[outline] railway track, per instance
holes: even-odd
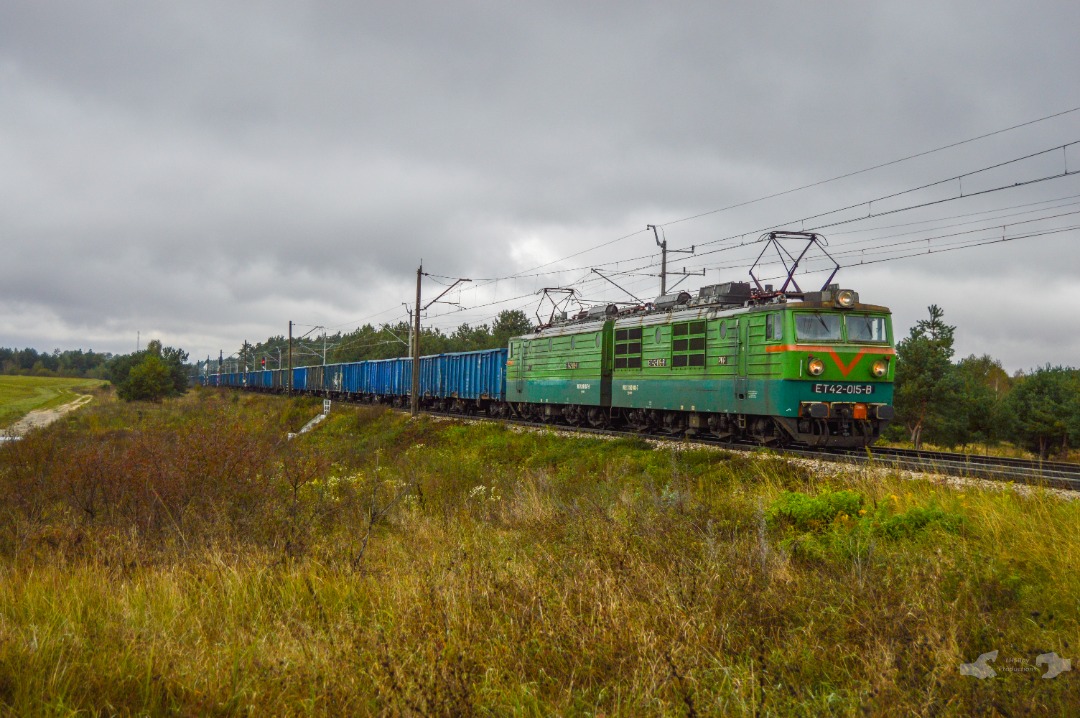
[[[469,414],[423,410],[425,414],[454,419],[502,422],[518,426],[569,431],[577,433],[618,437],[635,437],[658,440],[676,441],[734,451],[748,452],[768,448],[779,454],[822,461],[856,464],[868,464],[880,467],[924,473],[1016,483],[1080,492],[1080,463],[1057,462],[932,451],[873,447],[862,449],[811,449],[768,447],[749,442],[731,442],[705,436],[688,437],[676,434],[646,433],[634,430],[609,429],[530,421],[525,419],[491,417],[484,414]],[[366,404],[335,396],[334,401]],[[399,411],[408,410],[384,405]]]
[[[1027,484],[1080,492],[1080,464],[943,452],[876,447],[860,450],[815,450],[790,448],[772,449],[780,454],[831,462],[875,465],[880,467],[926,473]],[[586,434],[677,441],[735,451],[754,451],[763,448],[758,443],[728,442],[707,437],[693,437],[612,429],[604,429],[510,419],[498,419],[480,415],[464,415],[459,413],[425,412],[448,418],[506,422],[519,426],[563,430]]]
[[[1029,484],[1072,490],[1080,490],[1080,464],[932,451],[871,447],[863,453],[870,460],[882,465],[895,466],[909,470]]]

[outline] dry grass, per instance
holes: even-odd
[[[1044,681],[1034,656],[1050,651],[1072,658],[1077,641],[1080,506],[1043,493],[984,492],[859,474],[825,479],[780,459],[695,450],[652,450],[641,441],[576,439],[449,422],[415,421],[373,408],[341,408],[315,432],[287,443],[283,438],[318,410],[311,402],[200,392],[162,407],[101,406],[0,451],[0,707],[9,715],[270,714],[877,715],[1072,714],[1078,698],[1075,672]],[[998,648],[997,677],[983,681],[959,674],[959,665]]]
[[[980,456],[988,456],[1034,460],[1039,460],[1039,454],[1005,440],[991,444],[981,443],[974,443],[961,446],[944,446],[931,443],[922,443],[922,450],[930,452],[957,452]],[[1048,460],[1078,463],[1080,459],[1080,450],[1074,449],[1069,449],[1061,451],[1059,447],[1057,451],[1052,451]],[[914,444],[909,441],[879,441],[878,445],[887,447],[903,449],[914,449]]]

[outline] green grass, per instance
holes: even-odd
[[[0,428],[8,426],[32,410],[53,408],[67,403],[97,387],[107,383],[97,379],[59,378],[0,375]]]
[[[0,713],[15,715],[952,715],[1074,715],[1079,695],[1076,672],[1043,681],[1034,657],[1052,650],[1077,662],[1080,643],[1080,504],[1040,491],[962,489],[852,468],[819,473],[770,455],[750,455],[510,430],[500,425],[409,418],[383,409],[339,406],[316,431],[288,442],[283,436],[319,411],[319,402],[198,391],[160,406],[102,403],[0,450]],[[982,681],[959,673],[960,665],[996,648],[998,677]]]

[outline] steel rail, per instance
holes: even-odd
[[[778,454],[831,462],[877,466],[883,468],[1023,484],[1075,491],[1080,491],[1080,464],[943,452],[919,451],[870,446],[865,449],[816,449],[792,447],[771,447],[752,442],[732,442],[706,436],[693,436],[590,427],[507,418],[491,417],[486,415],[427,411],[431,415],[459,419],[494,421],[533,428],[572,431],[577,433],[682,442],[734,451],[750,452],[768,450]]]
[[[498,422],[520,426],[619,437],[635,437],[665,441],[681,442],[733,451],[749,452],[767,450],[777,454],[833,462],[875,466],[883,468],[1023,484],[1075,491],[1080,491],[1080,464],[969,454],[869,446],[863,449],[822,449],[770,446],[748,441],[727,441],[706,435],[690,436],[669,433],[581,426],[554,422],[540,422],[516,418],[495,417],[481,413],[443,412],[423,409],[423,413],[444,418]],[[337,396],[336,400],[358,405],[381,406],[393,410],[401,410],[389,404],[376,404]]]

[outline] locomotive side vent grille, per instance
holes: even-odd
[[[617,329],[615,335],[615,361],[614,368],[621,369],[641,368],[642,364],[641,354],[642,348],[642,327]]]

